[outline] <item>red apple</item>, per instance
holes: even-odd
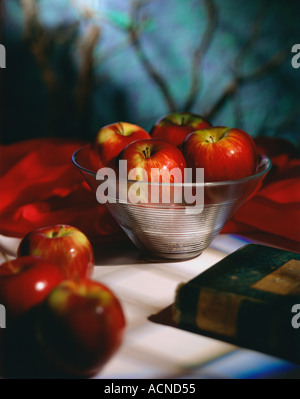
[[[204,179],[208,182],[234,180],[249,176],[253,174],[257,171],[258,157],[256,147],[252,138],[248,133],[240,129],[224,127],[215,127],[196,131],[187,136],[183,146],[183,152],[187,162],[187,166],[195,170],[197,168],[204,168]]]
[[[187,135],[194,131],[211,127],[211,124],[200,116],[189,112],[179,112],[177,113],[172,113],[164,116],[157,121],[152,128],[150,134],[154,138],[164,139],[173,144],[179,147],[181,146]]]
[[[184,171],[186,164],[184,157],[180,150],[174,145],[164,140],[156,139],[149,139],[147,140],[138,140],[124,148],[124,149],[120,154],[116,162],[123,160],[127,161],[127,169],[130,173],[130,170],[135,169],[140,172],[137,176],[137,180],[152,182],[167,182],[174,183],[174,176],[170,175],[170,171],[177,168],[181,175],[181,182],[184,177]]]
[[[36,256],[24,256],[6,262],[0,265],[0,303],[5,306],[7,316],[11,319],[15,319],[22,315],[30,309],[42,302],[52,289],[65,278],[60,268],[55,264],[51,263],[47,260]]]
[[[66,280],[57,286],[49,295],[42,304],[37,314],[37,336],[38,344],[47,359],[59,369],[72,375],[89,377],[97,373],[114,354],[122,343],[125,326],[125,317],[120,302],[114,293],[106,286],[97,281],[85,279],[77,281]]]
[[[98,168],[109,165],[125,146],[137,140],[151,138],[148,132],[139,126],[130,123],[124,122],[117,122],[105,126],[100,129],[97,134],[92,147],[94,151],[99,157]],[[93,158],[93,164],[95,164],[95,155],[91,155]]]
[[[30,255],[34,255],[42,257],[60,266],[65,278],[78,278],[91,277],[94,269],[94,254],[92,246],[86,235],[76,228],[72,226],[60,224],[34,230],[26,235],[22,240],[18,249],[18,256]]]
[[[170,203],[181,201],[182,187],[170,183],[182,183],[184,179],[185,168],[186,164],[183,154],[176,146],[164,140],[156,139],[150,139],[146,140],[139,140],[130,144],[122,151],[117,159],[118,170],[120,182],[128,180],[156,183],[166,183],[168,184],[158,185],[138,183],[133,184],[129,183],[124,185],[120,184],[119,192],[125,200],[131,203]],[[120,164],[126,160],[128,174],[124,175],[124,167]]]

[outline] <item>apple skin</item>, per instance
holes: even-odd
[[[43,302],[37,312],[36,334],[38,345],[46,359],[59,370],[70,375],[85,377],[90,377],[98,373],[119,348],[122,342],[126,323],[122,307],[116,295],[104,284],[90,279],[82,279],[77,281],[71,280],[66,280],[57,286]]]
[[[50,226],[34,230],[30,232],[23,238],[18,247],[18,256],[33,255],[42,257],[58,265],[61,269],[66,279],[71,279],[91,277],[94,270],[94,254],[92,246],[88,238],[77,228],[68,225],[58,224],[59,225]]]
[[[0,265],[0,303],[5,306],[7,315],[10,320],[15,320],[29,310],[43,301],[47,295],[51,292],[54,287],[64,280],[64,276],[61,270],[57,265],[37,256],[24,256],[6,262]]]
[[[206,182],[227,181],[239,179],[252,175],[257,171],[258,159],[258,155],[254,141],[250,135],[241,129],[224,127],[213,127],[208,129],[198,130],[188,135],[183,144],[183,153],[187,162],[187,167],[194,170],[197,168],[204,168],[204,178]]]
[[[97,134],[92,147],[94,154],[97,154],[98,158],[98,167],[109,166],[118,154],[129,144],[137,140],[151,138],[148,132],[139,126],[137,125],[125,122],[117,122],[105,126],[100,129]],[[95,156],[92,155],[93,159],[93,163],[95,166]]]
[[[150,133],[153,138],[163,139],[177,146],[177,147],[181,147],[187,135],[194,131],[211,127],[211,124],[200,116],[189,112],[180,112],[168,114],[159,119],[154,125],[151,130]]]
[[[127,168],[128,172],[132,169],[137,168],[141,170],[138,180],[152,182],[164,182],[164,175],[167,179],[171,170],[177,168],[181,171],[182,179],[184,178],[184,172],[186,165],[185,158],[179,149],[174,145],[164,140],[158,139],[148,139],[144,140],[139,140],[127,145],[117,158],[117,165],[120,160],[127,160]],[[155,173],[151,174],[151,170],[155,168],[161,170],[163,174],[162,176]],[[171,174],[170,184],[174,182],[174,178]]]

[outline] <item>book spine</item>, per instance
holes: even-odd
[[[214,289],[210,287],[199,287],[186,284],[178,288],[173,309],[173,319],[180,326],[185,329],[232,343],[236,345],[263,352],[299,363],[300,359],[300,340],[299,331],[294,329],[291,323],[292,315],[291,311],[292,303],[282,298],[279,305],[254,298]]]

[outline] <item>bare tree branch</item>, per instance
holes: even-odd
[[[286,50],[281,50],[272,56],[264,63],[255,68],[248,73],[244,74],[241,71],[241,65],[249,52],[255,45],[260,36],[263,25],[265,14],[268,10],[268,2],[265,0],[257,12],[256,16],[253,21],[252,27],[249,38],[242,48],[240,50],[236,56],[233,63],[233,76],[231,80],[220,95],[219,97],[209,110],[204,113],[205,118],[212,118],[228,101],[236,96],[239,88],[246,84],[263,78],[274,71],[288,59],[290,52]],[[236,116],[239,120],[243,119],[240,104],[236,104],[235,108]]]
[[[167,105],[170,112],[174,112],[176,109],[176,105],[166,80],[157,70],[145,53],[140,41],[140,36],[138,26],[138,13],[142,3],[137,0],[132,2],[131,17],[133,22],[128,31],[131,43],[132,44],[139,59],[146,71],[150,77],[160,90]]]
[[[253,48],[256,44],[259,39],[262,30],[269,4],[267,0],[264,0],[261,5],[258,9],[256,14],[253,20],[251,29],[250,30],[250,34],[248,39],[241,48],[237,54],[234,61],[233,66],[233,73],[236,75],[240,74],[241,64],[245,59],[247,55]]]
[[[206,111],[204,116],[207,118],[212,118],[225,104],[229,99],[231,99],[236,92],[239,86],[248,83],[261,79],[271,73],[275,70],[287,60],[290,54],[288,50],[281,50],[270,58],[270,59],[249,73],[245,75],[237,76],[233,77],[232,81],[229,83],[219,97],[215,104],[207,111]]]
[[[247,81],[251,81],[264,78],[266,76],[275,70],[287,60],[289,59],[290,55],[290,50],[284,49],[280,50],[271,57],[268,61],[254,69],[254,70],[243,77],[242,78],[243,82]]]
[[[24,37],[28,44],[30,50],[40,68],[42,78],[49,92],[54,92],[58,90],[59,83],[56,74],[49,61],[49,58],[47,53],[52,43],[52,39],[45,31],[41,25],[38,16],[39,12],[39,8],[36,0],[21,0],[21,4],[24,17]]]
[[[262,65],[258,67],[248,74],[243,76],[238,76],[234,77],[230,83],[226,87],[216,102],[205,114],[205,118],[212,118],[225,104],[229,99],[231,99],[236,92],[239,86],[248,83],[252,82],[256,80],[261,79],[272,72],[280,66],[288,58],[289,54],[286,50],[282,50],[277,53],[273,56],[266,62]]]
[[[187,98],[183,107],[184,110],[189,111],[193,106],[199,93],[200,85],[200,74],[199,70],[201,66],[204,57],[211,43],[216,29],[217,21],[217,10],[213,0],[204,0],[204,5],[206,9],[207,17],[206,27],[202,37],[198,46],[194,52],[192,60],[191,69],[191,83],[189,92]]]
[[[80,113],[83,113],[88,101],[93,85],[94,80],[93,77],[93,69],[94,65],[93,60],[93,53],[96,46],[98,42],[100,35],[100,28],[95,25],[91,25],[85,32],[83,36],[80,41],[79,48],[81,57],[81,65],[79,69],[78,76],[77,86],[75,90],[78,107]]]
[[[236,91],[240,83],[238,78],[234,78],[226,87],[217,100],[209,110],[204,112],[203,116],[207,119],[211,119],[225,104],[230,98],[232,98]]]
[[[259,39],[263,26],[266,14],[268,10],[268,1],[264,0],[261,5],[258,9],[252,23],[252,27],[250,29],[250,34],[248,38],[244,44],[240,49],[235,58],[233,64],[233,76],[236,78],[241,74],[242,64],[248,54],[253,48]],[[243,109],[241,99],[239,94],[241,92],[238,87],[233,98],[234,114],[236,127],[237,126],[243,127],[243,118],[244,120]]]

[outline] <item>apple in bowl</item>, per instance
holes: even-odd
[[[180,112],[176,113],[171,113],[164,116],[157,120],[150,132],[152,137],[158,139],[163,139],[175,145],[176,146],[180,147],[184,141],[187,135],[196,130],[207,128],[211,127],[211,124],[199,115],[193,113],[187,112]]]
[[[258,156],[256,147],[253,139],[248,133],[240,129],[224,127],[211,127],[211,128],[194,131],[187,136],[183,144],[183,153],[185,157],[188,168],[196,169],[197,168],[204,168],[204,178],[206,182],[230,181],[239,179],[253,175],[257,171],[258,163]]]
[[[182,183],[184,180],[186,163],[182,152],[174,145],[164,140],[158,139],[137,140],[129,145],[118,155],[116,162],[116,168],[120,179],[120,185],[122,192],[122,197],[128,199],[132,203],[171,203],[171,198],[175,199],[182,192],[182,187],[174,186],[173,183]],[[123,179],[120,176],[125,173],[121,163],[125,161],[126,169],[126,174]],[[129,182],[136,181],[142,183],[127,183],[127,178]],[[151,184],[154,183],[163,183],[163,185],[159,184]]]
[[[185,158],[179,149],[174,145],[164,140],[158,139],[148,139],[144,140],[138,140],[125,147],[118,157],[116,164],[118,167],[118,162],[123,161],[127,161],[127,168],[130,177],[131,171],[135,171],[134,180],[138,180],[150,182],[166,182],[173,183],[176,178],[177,177],[169,173],[173,170],[179,172],[179,179],[182,182],[186,165]]]
[[[91,154],[93,158],[92,160],[94,165],[98,162],[96,166],[97,168],[110,165],[118,154],[129,144],[137,140],[151,138],[148,132],[139,126],[131,123],[119,121],[102,127],[98,132],[94,141]]]

